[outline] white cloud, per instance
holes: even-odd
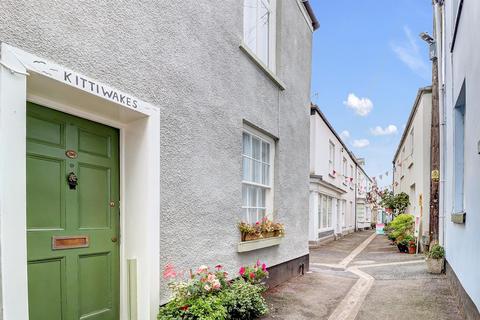
[[[418,45],[418,40],[413,36],[411,31],[408,26],[404,26],[404,31],[406,38],[402,43],[391,42],[391,47],[394,52],[401,61],[409,68],[421,77],[425,78],[429,78],[429,67],[424,56],[421,51]]]
[[[380,127],[382,126],[377,126],[374,128],[370,129],[372,135],[377,136],[386,135],[397,134],[398,132],[398,130],[396,126],[391,124],[384,128]]]
[[[347,101],[344,101],[344,104],[356,112],[358,115],[363,116],[367,116],[371,111],[373,107],[373,104],[371,100],[367,98],[362,97],[362,98],[357,97],[354,93],[349,93],[348,98],[347,96]]]
[[[369,140],[365,139],[361,139],[357,140],[354,140],[353,143],[353,147],[358,148],[362,148],[366,147],[370,144]]]
[[[348,139],[350,136],[350,134],[348,130],[343,130],[340,134],[340,138],[344,140]]]

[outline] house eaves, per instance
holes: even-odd
[[[313,30],[317,30],[320,26],[320,24],[308,0],[302,0],[302,2],[312,22],[312,24]]]
[[[395,164],[395,160],[398,156],[400,152],[401,147],[404,143],[406,139],[407,135],[410,130],[411,125],[418,109],[421,97],[425,94],[428,93],[432,93],[432,88],[431,86],[427,86],[419,89],[416,97],[405,128],[402,134],[402,136],[395,153],[392,163]]]
[[[346,152],[348,153],[352,160],[356,165],[364,174],[370,181],[372,181],[368,174],[367,174],[363,168],[359,163],[355,155],[349,149],[335,130],[318,106],[311,103],[311,115],[313,115],[316,113],[320,116],[329,129],[340,142]]]

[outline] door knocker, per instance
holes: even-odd
[[[67,181],[70,188],[70,190],[76,190],[76,188],[78,184],[78,179],[75,173],[71,172],[68,174]]]

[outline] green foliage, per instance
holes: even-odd
[[[223,292],[222,295],[223,304],[226,309],[228,314],[227,319],[244,320],[254,319],[267,314],[268,310],[265,300],[261,294],[265,289],[262,285],[256,285],[246,282],[242,279],[238,279],[233,282],[230,287]]]
[[[261,283],[268,275],[267,266],[259,261],[254,266],[242,266],[239,272],[240,278],[233,281],[227,280],[227,273],[223,271],[223,266],[217,265],[213,271],[206,266],[199,267],[196,272],[191,272],[186,280],[184,274],[176,271],[172,264],[168,264],[165,268],[163,275],[164,279],[170,279],[169,286],[172,292],[172,300],[160,308],[157,320],[164,320],[182,319],[191,320],[252,319],[265,315],[268,311],[266,303],[261,294],[265,291],[265,286]]]
[[[431,247],[429,252],[427,253],[427,257],[433,259],[441,259],[445,257],[445,251],[443,247],[440,245],[436,244]]]
[[[380,205],[385,208],[389,208],[394,209],[394,196],[393,191],[387,191],[383,193],[381,197]]]
[[[397,242],[402,240],[406,237],[412,234],[414,226],[414,216],[409,214],[402,214],[398,216],[390,223],[389,227],[392,229],[391,234],[396,240]]]
[[[194,320],[200,319],[209,320],[220,320],[227,319],[227,310],[223,303],[222,297],[217,295],[208,295],[210,296],[196,297],[186,300],[179,300],[177,299],[173,300],[163,307],[161,308],[157,318],[159,320],[175,320],[179,319]]]
[[[403,192],[398,194],[394,197],[394,206],[393,208],[397,210],[400,214],[404,213],[406,209],[410,204],[409,197],[406,193]]]
[[[410,205],[409,196],[405,193],[403,192],[396,195],[394,195],[392,191],[390,191],[382,194],[380,205],[384,207],[385,208],[390,208],[395,210],[399,213],[401,214],[405,212],[406,208]]]

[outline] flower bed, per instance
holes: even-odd
[[[191,319],[219,320],[224,319],[254,319],[264,315],[269,311],[262,295],[266,288],[264,280],[268,275],[267,266],[258,261],[254,266],[242,266],[239,271],[239,278],[232,280],[228,280],[228,273],[224,271],[222,265],[217,265],[214,271],[205,266],[198,268],[196,272],[190,271],[186,279],[183,273],[177,273],[172,265],[167,265],[163,274],[164,278],[169,280],[169,286],[172,292],[172,300],[160,308],[158,320]]]
[[[237,225],[241,233],[241,241],[248,241],[261,239],[265,238],[278,237],[284,236],[285,232],[284,224],[274,222],[265,217],[260,221],[258,221],[254,224],[250,224],[245,222],[241,222]]]

